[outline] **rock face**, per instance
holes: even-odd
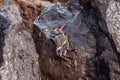
[[[106,13],[106,18],[108,29],[108,30],[111,34],[117,48],[117,51],[120,52],[120,2],[118,1],[111,0],[109,3]]]
[[[23,6],[19,6],[21,13],[18,10],[17,6],[10,4],[0,8],[0,80],[120,80],[120,48],[119,37],[120,15],[120,0],[69,0],[69,3],[65,4],[54,5],[44,9],[36,20],[34,21],[34,25],[31,24],[33,20],[36,16],[38,12],[37,11],[33,17],[32,12],[39,9],[34,7],[30,8],[31,12],[28,17],[25,9],[29,9],[29,6],[22,11]],[[67,52],[70,57],[70,61],[66,61],[62,58],[56,55],[56,45],[54,41],[50,40],[50,31],[58,26],[59,21],[63,25],[65,24],[63,31],[66,35],[70,44],[70,49],[73,49]],[[32,27],[33,25],[33,31],[32,36],[29,31],[26,27],[26,25]],[[26,22],[28,18],[32,18],[32,20],[30,19]],[[19,4],[20,5],[19,0],[17,0]],[[77,51],[73,50],[77,48]],[[24,26],[23,21],[25,24]],[[21,16],[22,12],[22,18]],[[5,4],[0,4],[3,5]]]
[[[0,41],[1,45],[0,46],[0,57],[1,55],[0,61],[2,64],[0,66],[1,66],[0,71],[1,78],[0,80],[38,80],[40,79],[39,70],[38,57],[39,57],[37,53],[36,52],[32,37],[28,30],[26,29],[22,21],[22,19],[18,10],[16,6],[14,5],[8,5],[10,6],[0,7]]]
[[[74,18],[71,16],[73,16],[71,12],[66,9],[68,8],[64,5],[60,5],[62,4],[58,5],[47,8],[44,10],[42,12],[38,19],[35,20],[34,23],[36,26],[39,26],[40,30],[44,33],[47,39],[51,38],[50,37],[50,32],[59,25],[57,24],[60,23],[61,23],[63,26],[65,22],[66,23],[70,20],[72,19],[70,18]],[[48,29],[46,32],[45,29]],[[57,16],[60,15],[62,16]],[[54,11],[54,15],[53,13]]]
[[[110,31],[114,30],[109,28],[113,28],[115,27],[110,24],[107,22],[112,20],[110,19],[116,16],[113,16],[115,15],[118,16],[119,12],[117,9],[119,10],[119,5],[119,1],[105,0],[104,1],[100,0],[75,0],[77,1],[72,0],[66,5],[57,5],[47,8],[41,12],[39,18],[35,20],[34,24],[36,25],[34,33],[37,35],[33,36],[36,44],[36,48],[39,55],[40,56],[39,61],[42,66],[40,66],[40,68],[42,72],[42,79],[45,80],[47,79],[52,80],[118,80],[120,77],[119,72],[120,74],[119,57],[119,53],[117,48],[119,44],[114,40],[118,39],[112,34],[115,33],[118,34],[118,32],[113,31],[113,33]],[[64,31],[68,37],[70,44],[71,49],[75,47],[79,48],[77,52],[68,52],[69,56],[76,57],[67,62],[57,56],[56,55],[54,42],[50,41],[49,38],[49,31],[55,27],[56,27],[58,22],[66,23],[66,27]],[[110,6],[116,6],[114,5],[118,6],[118,7],[115,7],[116,10],[113,9],[113,10],[109,10]],[[116,13],[112,16],[110,12],[110,11],[114,13],[114,11],[116,11]],[[47,32],[41,31],[45,29],[49,29]],[[118,19],[118,23],[115,25],[120,25]],[[106,17],[110,15],[112,17]]]

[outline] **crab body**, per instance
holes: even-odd
[[[56,27],[56,29],[53,29],[50,34],[50,39],[51,39],[55,42],[56,46],[56,52],[58,56],[65,58],[66,57],[67,51],[69,48],[69,44],[68,39],[64,32],[62,30],[63,27],[60,28]]]

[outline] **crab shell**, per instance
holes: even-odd
[[[63,44],[68,44],[68,41],[67,36],[63,35],[59,35],[57,36],[53,39],[57,47],[63,47],[65,45]]]

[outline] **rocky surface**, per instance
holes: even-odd
[[[71,0],[69,4],[67,6],[65,5],[57,5],[47,8],[41,12],[40,17],[33,23],[39,27],[34,30],[38,29],[36,33],[38,35],[36,39],[34,37],[37,48],[37,52],[39,53],[40,57],[39,62],[44,66],[39,66],[42,71],[42,77],[44,80],[48,79],[53,80],[118,80],[120,76],[119,75],[119,67],[120,69],[119,62],[119,53],[117,49],[116,41],[112,39],[110,30],[114,30],[113,29],[109,29],[109,27],[106,22],[106,20],[112,20],[108,18],[105,16],[110,15],[113,17],[112,13],[107,14],[109,7],[110,9],[110,5],[112,5],[110,0],[100,1],[102,0],[96,0],[92,1],[88,0],[82,0],[78,1],[78,0],[75,1]],[[76,52],[69,52],[68,54],[75,57],[75,58],[67,62],[66,62],[61,58],[55,58],[57,57],[55,53],[55,44],[49,40],[49,31],[55,27],[56,27],[59,22],[66,23],[66,27],[64,31],[68,37],[70,44],[71,49],[72,48],[77,47],[80,49]],[[43,32],[44,29],[50,29],[46,32]],[[117,4],[119,4],[119,2],[113,1]],[[110,27],[114,28],[114,25]],[[43,34],[41,35],[39,37],[39,34]],[[42,47],[42,51],[40,50]],[[114,14],[114,9],[113,12]],[[118,10],[117,13],[119,12]]]
[[[8,5],[10,6],[0,7],[0,44],[1,42],[0,50],[0,56],[2,56],[0,60],[1,64],[0,72],[1,78],[0,80],[38,80],[40,79],[39,70],[38,57],[39,57],[37,53],[36,52],[33,40],[30,33],[25,27],[22,21],[22,19],[20,13],[15,5]]]
[[[25,0],[16,0],[15,2],[18,6],[12,5],[7,5],[3,7],[0,7],[0,64],[0,80],[119,80],[120,78],[120,48],[119,37],[120,15],[120,0],[70,0],[69,3],[63,4],[59,4],[45,8],[41,13],[39,10],[43,9],[36,0],[33,1],[33,3]],[[53,28],[57,27],[59,22],[66,26],[63,31],[66,35],[70,44],[70,49],[77,48],[77,51],[73,50],[67,52],[67,54],[71,57],[69,61],[67,61],[60,57],[56,53],[56,46],[55,42],[49,39],[50,32]],[[0,0],[1,4],[0,5],[4,5],[1,0]],[[40,13],[38,18],[36,18],[38,13]],[[21,6],[24,2],[25,6]],[[35,18],[37,19],[34,21]],[[30,29],[29,31],[28,26]]]
[[[120,34],[120,1],[117,1],[111,0],[108,5],[108,7],[106,13],[107,14],[106,17],[107,24],[109,33],[111,33],[113,39],[117,48],[117,51],[120,52],[120,43],[119,45],[120,41],[120,36],[119,38]]]

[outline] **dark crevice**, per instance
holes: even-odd
[[[39,65],[43,65],[41,66],[39,66],[41,73],[42,80],[59,80],[54,76],[52,75],[48,72],[45,70],[49,67],[46,65],[49,65],[45,62],[48,61],[50,59],[54,59],[59,61],[62,59],[59,59],[56,55],[50,54],[51,52],[49,51],[53,51],[54,54],[55,52],[55,48],[56,50],[54,42],[50,40],[47,40],[44,34],[42,33],[41,33],[40,29],[36,26],[34,26],[33,29],[33,35],[32,36],[35,44],[36,50],[39,56]]]
[[[106,39],[104,38],[109,36],[107,35],[106,34],[100,27],[98,23],[99,19],[98,21],[98,16],[96,16],[96,13],[92,13],[95,14],[93,16],[96,24],[97,30],[96,29],[92,29],[94,35],[96,39],[96,52],[97,50],[95,57],[97,60],[95,61],[97,76],[98,74],[98,79],[101,80],[110,80],[110,73],[109,64],[105,62],[104,58],[100,59],[101,57],[101,55],[105,49],[103,44],[102,43],[102,39]],[[93,7],[93,11],[90,12],[97,12]],[[97,14],[99,14],[98,12]]]
[[[98,26],[99,31],[103,34],[106,36],[104,37],[107,37],[110,43],[113,50],[116,54],[118,58],[118,63],[120,60],[120,54],[117,50],[117,48],[111,34],[108,32],[108,28],[106,32],[102,29],[100,28],[103,27],[99,25],[99,21],[102,20],[103,20],[104,24],[102,25],[106,26],[107,29],[107,22],[106,24],[105,20],[101,19],[100,15],[101,17],[100,13],[101,15],[100,11],[99,11],[94,8],[95,10],[95,15],[94,15],[96,19],[96,23]],[[101,22],[101,24],[102,24],[102,23]]]
[[[107,25],[104,19],[102,19],[102,16],[99,9],[97,7],[93,7],[90,3],[90,1],[88,1],[87,4],[83,4],[86,5],[84,9],[86,10],[85,14],[86,12],[87,16],[91,16],[86,20],[91,20],[92,18],[94,22],[88,21],[87,21],[88,23],[86,24],[90,25],[89,27],[91,31],[94,35],[97,41],[96,42],[96,48],[97,46],[96,52],[97,50],[95,57],[97,60],[95,62],[96,68],[97,66],[96,70],[98,77],[100,80],[110,80],[110,73],[109,64],[105,62],[103,58],[101,59],[100,60],[102,52],[105,50],[104,47],[104,45],[102,45],[102,40],[100,39],[105,39],[103,38],[107,37],[109,41],[114,52],[115,53],[116,53],[118,59],[117,59],[120,64],[120,54],[117,50],[114,40],[112,38],[111,34],[109,34],[108,30],[104,31],[102,28],[104,25],[107,30]],[[102,77],[101,79],[101,75],[104,75],[103,79]],[[104,22],[105,23],[100,23],[100,21]],[[100,26],[100,24],[103,24],[103,26]]]
[[[36,26],[33,27],[33,31],[32,35],[35,45],[37,53],[39,54],[41,50],[43,39],[39,36],[41,35],[40,32],[39,28]]]
[[[101,11],[97,9],[99,8],[95,9],[97,8],[93,8],[95,11],[94,10],[95,14],[94,12],[95,15],[94,16],[96,20],[96,23],[98,27],[99,32],[101,32],[104,36],[108,38],[108,42],[109,41],[114,52],[115,54],[116,52],[117,58],[118,61],[117,61],[119,64],[120,66],[120,54],[117,50],[117,48],[111,34],[109,33],[107,28],[107,24],[103,18],[102,20],[102,17],[100,16],[102,16],[100,12]],[[102,28],[104,25],[107,30],[105,32]],[[98,22],[103,21],[104,22],[102,27],[101,25],[100,27],[100,24],[103,24]],[[100,49],[97,49],[98,53],[99,51],[105,51],[103,50],[98,50],[103,48],[101,47],[102,48],[98,47]],[[98,43],[96,46],[102,45]],[[101,53],[102,53],[103,52],[101,52]],[[97,56],[98,56],[98,55],[97,54]]]
[[[10,25],[10,20],[9,20],[3,16],[1,14],[0,16],[0,67],[1,67],[4,60],[3,59],[3,48],[5,44],[4,39],[5,41],[6,32],[5,34],[6,30],[6,28],[7,30]]]
[[[3,49],[4,45],[5,35],[1,29],[0,31],[0,68],[2,66],[3,60]]]
[[[84,6],[83,15],[84,17],[85,15],[86,21],[84,22],[87,22],[88,27],[91,31],[96,39],[96,51],[94,65],[96,66],[96,70],[97,76],[99,80],[110,80],[110,73],[109,64],[106,62],[105,62],[104,58],[101,58],[101,55],[105,49],[103,44],[102,39],[105,39],[107,37],[109,39],[112,46],[112,47],[114,47],[116,46],[113,46],[114,44],[114,42],[112,42],[112,38],[111,40],[108,34],[108,32],[106,32],[103,30],[101,28],[99,24],[100,18],[101,18],[101,14],[99,10],[97,9],[99,8],[95,8],[91,5],[91,1],[87,1],[86,4],[81,4]],[[116,50],[116,48],[115,49],[113,48],[114,50],[114,52],[118,53]],[[103,21],[104,23],[105,23],[105,21]],[[87,19],[86,17],[87,15]],[[104,24],[102,24],[104,25],[106,24]]]
[[[94,64],[96,65],[96,72],[98,76],[98,80],[110,80],[110,68],[108,63],[104,61],[106,60],[105,59],[101,57],[97,57],[99,58],[96,58],[96,60]]]

